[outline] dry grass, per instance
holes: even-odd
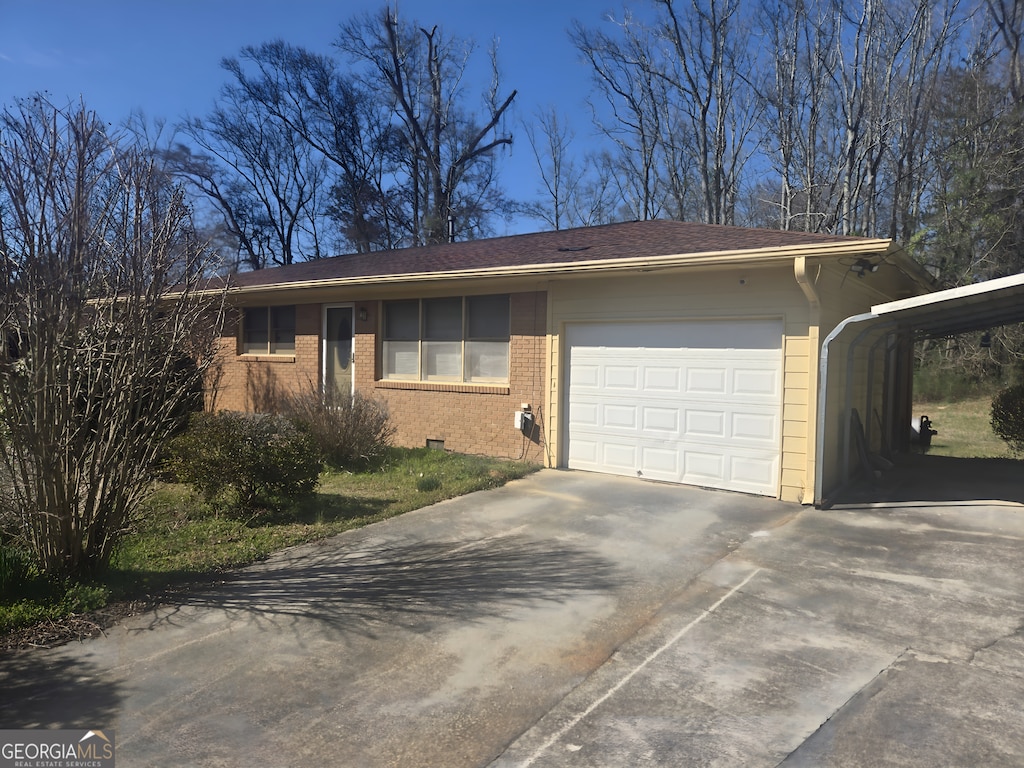
[[[914,407],[915,416],[927,415],[939,433],[933,437],[930,453],[937,455],[965,458],[1013,458],[1007,444],[993,433],[990,423],[991,397],[979,397],[950,402],[917,403]]]

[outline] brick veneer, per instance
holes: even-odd
[[[407,447],[424,447],[428,440],[443,440],[445,449],[459,452],[542,461],[545,453],[544,390],[547,303],[545,292],[513,293],[510,298],[511,324],[509,381],[507,386],[488,386],[381,381],[377,337],[379,301],[359,301],[357,307],[367,309],[367,320],[355,320],[355,389],[386,402],[396,430],[395,443]],[[207,395],[210,408],[249,411],[268,411],[283,394],[317,384],[320,376],[320,340],[322,304],[297,305],[295,355],[238,355],[238,312],[229,318],[219,344],[219,365]],[[532,433],[527,436],[514,427],[514,413],[528,402],[535,417]]]
[[[321,308],[319,304],[296,306],[296,326],[295,353],[291,355],[241,355],[238,328],[241,312],[236,310],[228,317],[219,342],[218,364],[211,378],[207,394],[207,406],[217,410],[228,410],[262,412],[272,411],[283,395],[317,386],[320,365],[319,338],[321,326]]]

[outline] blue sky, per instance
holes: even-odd
[[[0,104],[37,91],[48,91],[57,103],[80,97],[107,122],[119,122],[135,109],[172,123],[187,113],[200,116],[209,110],[225,77],[219,60],[237,53],[242,46],[278,38],[327,54],[339,24],[357,14],[383,10],[384,0],[122,0],[0,0]],[[589,89],[589,74],[569,42],[566,31],[574,18],[596,27],[606,7],[598,0],[398,0],[399,14],[424,25],[438,24],[447,34],[475,38],[479,48],[475,61],[486,67],[488,41],[498,36],[504,93],[518,89],[516,117],[527,120],[538,108],[555,105],[565,114],[575,114],[574,126],[581,139],[590,132],[589,113],[583,103]],[[520,126],[512,124],[516,139],[510,159],[503,166],[502,177],[516,198],[534,194],[532,153]]]

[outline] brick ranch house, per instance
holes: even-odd
[[[396,443],[543,462],[547,466],[612,473],[765,495],[808,504],[814,497],[819,356],[822,340],[840,321],[879,303],[921,294],[928,289],[925,274],[887,240],[656,221],[646,221],[343,256],[235,275],[229,290],[230,314],[219,343],[219,378],[207,401],[216,409],[260,411],[282,394],[304,388],[331,386],[385,400],[397,431]],[[836,473],[830,465],[822,482],[834,484]]]

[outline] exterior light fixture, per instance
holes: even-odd
[[[878,263],[872,263],[865,259],[859,259],[850,267],[850,271],[855,273],[858,277],[862,278],[866,272],[872,273],[877,272],[879,265]]]
[[[360,321],[365,322],[368,318],[368,311],[364,306],[359,308],[358,316]]]

